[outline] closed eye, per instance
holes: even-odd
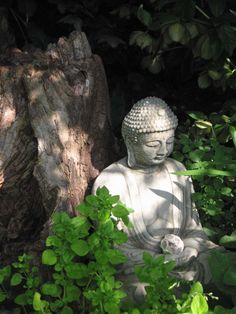
[[[158,142],[151,142],[144,144],[148,147],[159,147],[160,145],[160,143]]]

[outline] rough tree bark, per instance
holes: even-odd
[[[60,38],[57,44],[50,45],[46,52],[38,51],[29,52],[12,49],[6,58],[1,57],[0,72],[0,226],[1,262],[6,263],[24,250],[41,248],[41,244],[44,239],[51,214],[55,211],[66,211],[71,214],[75,214],[72,209],[83,200],[85,193],[89,190],[90,184],[100,171],[116,158],[114,139],[112,135],[109,117],[109,99],[106,79],[102,63],[99,57],[92,54],[87,40],[84,34],[79,32],[73,32],[68,39]]]

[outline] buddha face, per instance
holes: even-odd
[[[159,132],[147,133],[139,134],[137,143],[132,143],[132,151],[133,159],[132,166],[144,168],[155,166],[160,164],[165,161],[167,157],[171,154],[173,150],[174,138],[175,130],[171,128],[171,130]]]

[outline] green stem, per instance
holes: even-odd
[[[106,313],[104,311],[102,302],[99,303],[100,305],[101,314],[102,314]]]
[[[195,7],[205,18],[209,20],[211,18],[197,5],[195,5]]]

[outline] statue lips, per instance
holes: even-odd
[[[164,160],[168,157],[165,155],[158,155],[153,159],[156,160]]]

